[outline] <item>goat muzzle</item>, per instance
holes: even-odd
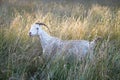
[[[32,35],[30,31],[29,34],[30,38]]]

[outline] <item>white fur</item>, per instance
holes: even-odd
[[[48,56],[52,56],[56,54],[60,54],[64,53],[69,55],[69,53],[71,53],[75,55],[80,58],[84,57],[84,56],[91,51],[92,52],[94,48],[94,47],[96,44],[96,40],[94,40],[91,42],[90,42],[86,40],[62,40],[58,38],[51,36],[48,34],[43,30],[42,31],[41,25],[37,24],[33,24],[31,27],[30,32],[29,30],[29,35],[32,36],[39,36],[41,45],[43,49],[43,54],[47,55]],[[92,54],[91,52],[90,54]]]

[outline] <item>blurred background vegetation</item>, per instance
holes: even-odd
[[[62,0],[0,0],[0,80],[120,80],[120,1],[118,0]],[[101,43],[97,46],[94,53],[95,57],[95,58],[94,62],[90,62],[90,61],[86,59],[86,63],[80,61],[74,60],[70,62],[62,57],[60,56],[57,57],[49,62],[46,61],[42,56],[42,49],[40,45],[41,45],[38,38],[37,37],[33,38],[28,37],[28,32],[32,23],[34,23],[35,22],[43,22],[48,25],[51,31],[51,33],[45,28],[43,29],[53,36],[58,37],[64,40],[76,40],[80,39],[91,40],[100,35],[103,39]]]

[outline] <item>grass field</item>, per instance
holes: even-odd
[[[86,0],[84,1],[80,0],[81,2],[77,1],[77,0],[74,2],[70,0],[59,1],[53,0],[55,1],[43,0],[33,0],[35,1],[29,0],[0,0],[0,80],[120,80],[120,9],[119,2],[112,5],[112,3],[108,5],[101,2],[102,3],[97,3],[98,0],[94,3]],[[87,62],[78,61],[74,59],[71,61],[67,60],[61,56],[56,57],[55,59],[48,62],[42,57],[42,50],[41,45],[38,38],[37,37],[31,38],[28,36],[28,32],[32,23],[34,23],[35,22],[42,22],[48,25],[50,29],[51,33],[45,28],[42,28],[46,31],[51,35],[60,38],[64,40],[76,40],[80,39],[91,40],[98,36],[102,36],[102,40],[97,46],[94,53],[95,57],[94,62],[92,62],[86,58],[85,61]]]

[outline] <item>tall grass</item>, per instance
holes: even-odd
[[[28,1],[24,2],[15,0],[14,1],[4,2],[3,0],[3,3],[0,8],[1,9],[0,14],[0,69],[0,79],[3,80],[58,80],[119,80],[120,78],[120,10],[119,8],[115,8],[114,10],[106,6],[101,6],[96,4],[91,6],[93,7],[86,11],[86,9],[84,5],[79,3],[75,4],[71,4],[71,3],[66,4],[66,2],[53,2],[47,3],[41,1],[37,1],[37,0],[32,3]],[[87,57],[83,62],[79,61],[72,56],[66,57],[68,56],[58,56],[48,62],[43,58],[41,45],[38,38],[37,37],[33,38],[28,37],[28,32],[32,23],[37,21],[46,23],[49,26],[51,33],[45,28],[42,28],[46,31],[51,35],[54,36],[58,37],[64,40],[72,40],[70,39],[76,40],[81,39],[90,40],[90,41],[94,38],[100,35],[103,39],[96,47],[94,53],[95,56],[94,61],[90,61]],[[19,2],[21,3],[16,3]]]

